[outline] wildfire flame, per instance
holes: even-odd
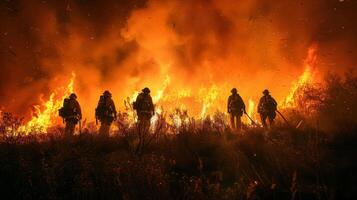
[[[177,91],[171,92],[168,89],[171,82],[171,77],[167,74],[161,88],[154,93],[153,97],[153,101],[156,107],[156,111],[150,123],[154,126],[159,118],[164,112],[169,111],[172,119],[172,124],[176,126],[180,126],[189,120],[186,110],[187,105],[190,109],[190,105],[183,103],[183,99],[192,98],[201,105],[201,108],[197,118],[204,119],[213,114],[212,112],[224,107],[221,100],[226,98],[221,95],[223,89],[215,85],[208,88],[203,87],[198,90],[198,94],[193,96],[191,90],[186,88],[183,88]],[[62,105],[63,100],[71,93],[73,92],[74,80],[76,75],[72,72],[72,77],[67,87],[58,89],[51,93],[49,100],[45,102],[42,106],[38,105],[34,106],[36,111],[34,116],[24,125],[19,128],[18,132],[28,134],[32,132],[41,133],[46,133],[48,128],[56,124],[56,120],[58,120],[58,110]],[[312,45],[308,50],[307,57],[305,60],[305,69],[301,76],[293,84],[288,94],[282,104],[282,108],[292,107],[296,104],[294,98],[298,89],[309,83],[313,80],[317,56],[317,45]],[[256,104],[252,98],[248,98],[247,113],[255,122],[256,116],[255,110]],[[128,118],[130,124],[134,124],[137,120],[134,110],[127,107],[126,111]],[[136,98],[140,91],[134,91],[132,95],[127,98],[127,103],[131,104]],[[243,123],[250,124],[251,122],[248,118],[244,118]]]
[[[163,97],[165,90],[169,84],[170,82],[170,76],[167,75],[163,84],[163,88],[159,90],[155,96],[153,98],[153,103],[155,104],[159,102]]]
[[[69,83],[66,88],[59,88],[53,92],[52,92],[48,101],[46,101],[43,105],[45,110],[41,110],[41,106],[39,105],[34,106],[35,110],[35,115],[24,125],[19,127],[18,132],[23,133],[27,135],[30,133],[46,133],[48,128],[54,125],[56,121],[56,116],[58,116],[58,111],[61,107],[64,99],[69,96],[73,92],[74,82],[76,75],[75,73],[72,73],[72,78],[71,78]],[[62,90],[63,95],[59,98],[57,98],[61,93]]]
[[[248,108],[247,113],[249,116],[250,117],[254,120],[255,120],[254,113],[255,115],[254,109],[255,111],[255,102],[251,99],[249,99],[248,104]],[[247,119],[247,123],[253,123],[248,119]]]
[[[219,94],[218,87],[214,85],[212,87],[207,90],[205,89],[201,89],[200,94],[202,101],[202,107],[200,116],[202,120],[203,119],[207,117],[209,113],[208,110],[213,106],[215,101],[217,98]]]
[[[316,53],[317,51],[317,45],[313,45],[308,49],[308,53],[307,57],[305,61],[305,69],[303,73],[298,79],[296,82],[294,82],[291,88],[289,93],[282,104],[284,108],[290,107],[294,107],[295,103],[295,95],[299,88],[300,88],[313,81],[315,68],[317,57]]]

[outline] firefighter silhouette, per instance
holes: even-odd
[[[139,127],[147,129],[150,127],[150,121],[155,112],[153,103],[152,98],[150,95],[150,89],[146,87],[142,91],[137,97],[135,102],[134,102],[133,106],[137,113],[139,125]]]
[[[115,121],[117,117],[117,113],[115,105],[113,100],[112,99],[112,94],[107,90],[105,91],[104,91],[103,95],[101,95],[96,108],[95,113],[96,120],[99,120],[101,124],[100,128],[99,133],[104,136],[109,136],[110,127],[113,122],[114,121]]]
[[[271,126],[274,124],[274,120],[276,116],[277,104],[277,103],[274,98],[270,95],[270,93],[266,88],[263,92],[263,96],[260,99],[258,106],[258,113],[260,114],[262,125],[265,127],[267,127],[266,119],[267,120],[268,118],[269,122],[269,126]]]
[[[72,93],[69,97],[64,99],[63,106],[59,111],[59,115],[63,118],[66,124],[65,129],[65,136],[68,137],[73,135],[75,130],[76,125],[79,123],[82,118],[81,108],[80,105],[77,100],[77,95],[74,93]]]
[[[228,113],[230,114],[230,118],[231,126],[233,129],[237,129],[240,130],[241,128],[241,118],[244,112],[245,113],[246,113],[245,109],[245,105],[242,98],[241,97],[238,93],[236,88],[233,88],[231,91],[232,94],[229,96],[227,106]]]

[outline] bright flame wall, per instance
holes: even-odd
[[[0,101],[5,110],[21,114],[27,113],[31,105],[41,104],[39,98],[43,93],[43,99],[47,99],[56,88],[66,85],[72,71],[76,72],[75,90],[83,107],[84,116],[90,120],[94,120],[94,110],[100,94],[106,89],[111,90],[118,105],[122,109],[124,99],[145,86],[151,87],[154,96],[164,89],[161,103],[169,107],[186,107],[191,114],[198,116],[213,112],[217,109],[225,110],[227,97],[231,88],[236,87],[247,103],[250,98],[257,103],[263,89],[269,88],[280,103],[289,93],[291,85],[304,72],[306,53],[313,42],[319,44],[319,72],[333,69],[338,65],[343,70],[356,64],[356,58],[350,52],[354,50],[356,41],[356,22],[350,19],[356,18],[356,3],[352,1],[337,2],[327,1],[265,1],[251,0],[245,1],[225,0],[199,1],[160,1],[156,0],[144,1],[25,1],[6,1],[0,4],[1,14],[1,49],[0,60],[2,69],[0,93],[2,97]],[[168,76],[170,82],[164,87]]]

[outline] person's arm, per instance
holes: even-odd
[[[133,103],[134,108],[137,112],[139,109],[139,104],[141,100],[142,96],[141,92],[140,94],[137,95],[136,99]]]
[[[117,112],[114,101],[112,99],[111,102],[112,106],[111,104],[114,114],[114,118],[115,117],[117,116]]]
[[[242,105],[242,109],[245,114],[246,112],[245,104],[242,98],[240,96],[240,98]]]
[[[96,107],[95,112],[95,117],[98,117],[98,113],[99,115],[98,111],[100,103],[100,100],[99,100]]]
[[[277,103],[275,99],[273,97],[272,99],[273,103],[275,107],[276,110],[277,108]]]
[[[151,104],[151,109],[153,113],[154,115],[155,113],[155,109],[151,95],[150,97],[149,95]]]
[[[76,101],[77,108],[78,112],[79,119],[82,119],[82,114],[80,105],[78,101]]]
[[[99,108],[100,110],[103,106],[104,104],[105,106],[105,97],[102,95],[101,95],[98,101],[96,109],[96,116],[98,116],[102,113],[98,113],[97,110],[99,111]]]
[[[135,102],[139,102],[140,98],[141,98],[141,94],[138,94],[136,98]]]
[[[258,109],[258,113],[262,112],[261,111],[261,108],[263,99],[262,98],[259,100]]]
[[[231,100],[231,96],[229,96],[227,103],[227,112],[230,113],[230,106]]]

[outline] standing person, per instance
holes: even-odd
[[[134,101],[133,106],[137,113],[138,117],[139,127],[143,130],[148,130],[150,126],[150,121],[155,112],[154,109],[154,105],[152,99],[152,98],[150,95],[150,89],[146,87],[142,91],[137,97],[135,103]]]
[[[115,121],[116,117],[117,117],[117,113],[114,102],[112,99],[112,95],[107,89],[100,97],[95,113],[96,120],[100,120],[101,124],[99,132],[102,136],[104,136],[108,137],[109,135],[110,127],[113,121]]]
[[[246,113],[245,109],[245,105],[242,98],[241,97],[238,93],[236,88],[233,88],[231,91],[232,94],[229,96],[227,106],[228,113],[230,114],[230,120],[232,129],[236,129],[241,130],[241,118],[244,112],[245,113]]]
[[[258,111],[260,115],[263,127],[267,127],[266,119],[268,118],[270,127],[274,124],[274,120],[276,116],[277,104],[277,103],[274,98],[270,95],[270,93],[266,88],[263,92],[263,97],[261,97],[261,98],[258,105]]]
[[[59,111],[59,115],[62,117],[66,124],[65,129],[65,136],[68,137],[73,136],[75,129],[75,127],[82,118],[81,108],[79,103],[78,103],[76,94],[74,93],[72,93],[69,97],[69,98],[64,99],[63,106]]]

